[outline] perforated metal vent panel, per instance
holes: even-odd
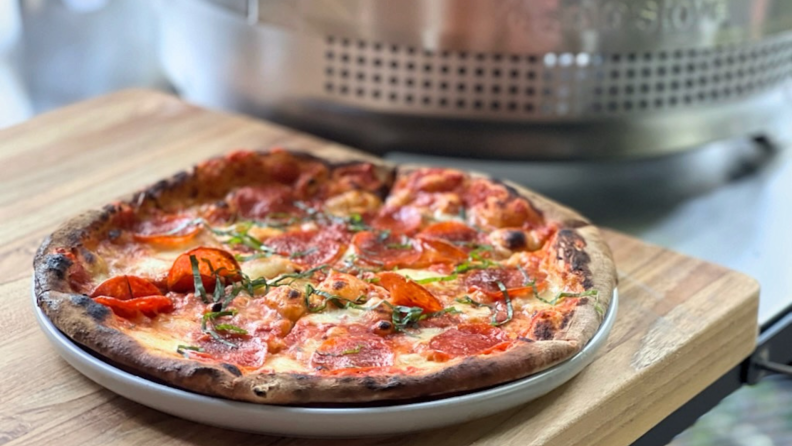
[[[592,54],[588,53],[506,54],[488,54],[459,51],[428,52],[409,46],[327,36],[325,40],[323,89],[327,97],[354,105],[412,114],[523,119],[560,118],[634,113],[695,107],[743,97],[778,85],[792,74],[792,34],[788,33],[759,42],[703,49],[684,49],[635,53]]]

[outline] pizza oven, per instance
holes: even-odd
[[[551,159],[642,157],[685,150],[714,141],[745,135],[760,135],[772,139],[786,139],[792,113],[790,75],[792,68],[792,2],[781,0],[506,0],[495,2],[472,0],[175,0],[161,3],[161,57],[169,76],[182,95],[199,103],[252,113],[374,152],[401,151],[468,158]]]

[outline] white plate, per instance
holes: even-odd
[[[38,307],[34,298],[36,318],[47,337],[62,357],[77,370],[100,385],[124,397],[155,409],[186,419],[214,426],[255,433],[308,437],[355,437],[406,433],[460,423],[487,416],[525,403],[546,394],[572,378],[594,359],[596,353],[604,346],[616,318],[618,296],[616,290],[602,325],[590,342],[578,354],[558,365],[529,377],[482,391],[426,402],[376,407],[354,408],[316,408],[275,406],[234,401],[197,394],[149,381],[114,367],[93,356],[74,343],[57,329]]]

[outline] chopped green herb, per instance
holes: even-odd
[[[501,321],[497,321],[497,312],[493,311],[492,318],[490,323],[494,326],[500,326],[505,324],[509,322],[513,317],[513,308],[511,299],[505,286],[501,281],[496,281],[497,285],[503,295],[506,304],[507,316],[505,320]]]
[[[347,218],[346,222],[348,229],[352,232],[359,232],[369,230],[372,228],[365,224],[361,215],[357,213],[353,213]]]
[[[253,224],[250,222],[238,223],[234,228],[225,230],[209,228],[214,234],[228,238],[222,242],[229,245],[242,245],[257,251],[260,251],[268,255],[277,254],[275,250],[266,246],[259,240],[248,233]]]
[[[250,255],[235,254],[235,259],[239,262],[245,262],[253,260],[260,258],[266,258],[271,256],[272,254],[268,252],[257,252]]]
[[[303,251],[297,251],[293,253],[292,253],[288,256],[293,259],[296,258],[304,257],[318,251],[318,247],[312,247],[308,249]]]
[[[523,276],[524,280],[523,286],[527,287],[529,286],[534,287],[535,285],[535,280],[531,279],[528,274],[525,270],[521,265],[517,265],[517,268]]]
[[[435,282],[439,282],[452,281],[458,278],[458,273],[452,273],[451,275],[432,277],[417,280],[411,279],[415,282],[421,284],[426,284]]]
[[[363,294],[354,300],[347,299],[340,296],[334,295],[325,291],[316,289],[310,284],[306,284],[305,296],[304,297],[306,306],[309,312],[316,313],[326,309],[328,303],[331,302],[340,308],[348,309],[346,308],[367,309],[361,305],[367,301],[367,297]],[[323,297],[322,303],[318,305],[312,305],[310,301],[310,296],[317,295]]]
[[[590,290],[580,293],[575,293],[561,292],[557,295],[551,300],[549,300],[542,298],[536,294],[535,297],[542,302],[551,305],[555,305],[559,302],[568,297],[598,296],[598,290]]]
[[[465,304],[471,305],[475,307],[486,307],[492,309],[492,307],[491,306],[474,300],[468,296],[467,295],[462,298],[457,298],[456,301],[460,303]]]
[[[439,316],[443,314],[457,314],[462,313],[454,307],[448,307],[442,310],[435,312],[425,313],[422,307],[399,306],[395,306],[386,301],[382,301],[393,310],[391,321],[396,331],[405,332],[408,328],[412,328],[419,322],[426,319]]]
[[[362,350],[363,345],[357,345],[356,347],[342,351],[341,353],[329,353],[317,351],[315,353],[321,356],[326,356],[337,357],[347,355],[360,353]]]
[[[229,316],[233,316],[237,314],[237,309],[233,309],[229,310],[225,310],[214,312],[208,312],[202,315],[202,324],[206,324],[207,321],[216,319],[222,317]]]
[[[341,354],[344,355],[353,354],[355,354],[359,353],[362,349],[362,345],[357,345],[357,346],[351,349],[344,350]]]
[[[182,354],[185,358],[189,359],[190,357],[188,352],[191,351],[200,352],[204,352],[203,348],[198,346],[184,345],[178,345],[176,351],[177,353]]]
[[[214,326],[214,330],[227,332],[237,334],[247,335],[248,334],[247,330],[232,324],[218,324]]]
[[[284,285],[282,282],[288,279],[294,279],[290,282],[285,284],[285,285],[289,285],[298,279],[310,278],[317,271],[323,270],[329,267],[326,265],[321,265],[310,269],[303,272],[295,273],[282,274],[271,283],[268,284],[271,286],[279,286]]]
[[[195,255],[189,255],[190,260],[192,272],[194,283],[194,287],[196,292],[201,298],[204,303],[210,303],[204,286],[202,280],[200,272],[199,263]]]
[[[405,243],[390,243],[385,246],[389,249],[395,249],[404,250],[412,248],[413,246],[411,243],[407,242]]]
[[[203,332],[210,335],[214,339],[230,347],[235,348],[239,347],[236,344],[226,340],[221,337],[208,323],[208,321],[218,319],[216,318],[227,316],[233,316],[238,312],[234,309],[232,310],[227,310],[216,312],[209,312],[204,314],[202,318],[201,328]]]

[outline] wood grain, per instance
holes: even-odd
[[[4,304],[0,316],[0,399],[0,445],[58,444],[63,445],[145,444],[170,445],[372,445],[539,445],[620,446],[629,444],[748,355],[755,345],[758,286],[755,281],[737,272],[652,246],[615,232],[604,231],[619,267],[621,308],[608,344],[592,365],[566,385],[529,405],[461,426],[408,436],[348,441],[312,441],[245,434],[195,424],[147,408],[117,396],[86,379],[60,359],[35,324],[30,301],[31,257],[43,237],[65,218],[90,208],[95,208],[211,156],[236,148],[264,148],[276,145],[327,153],[347,149],[270,124],[238,116],[206,111],[162,94],[144,91],[125,91],[56,111],[0,133],[0,293]]]

